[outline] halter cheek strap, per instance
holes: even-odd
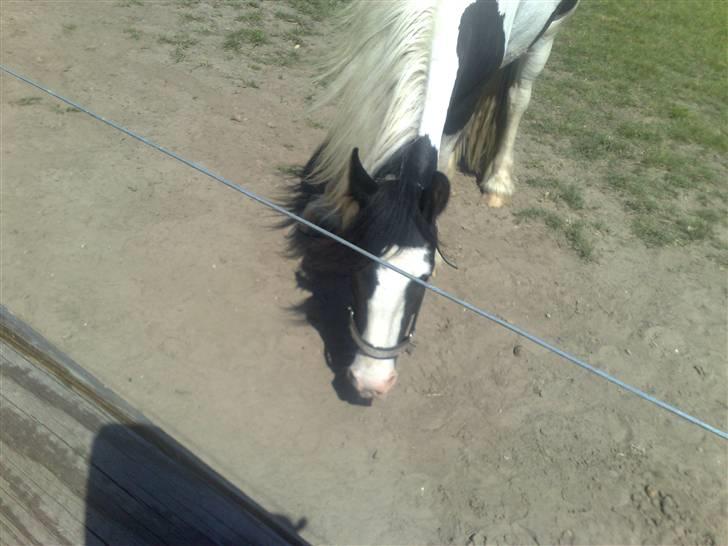
[[[394,359],[412,344],[415,331],[415,324],[416,314],[411,318],[409,332],[403,340],[395,346],[388,348],[384,348],[376,347],[368,343],[361,335],[356,325],[353,307],[349,307],[349,331],[356,345],[363,354],[371,358],[378,359]]]

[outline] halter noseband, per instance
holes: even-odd
[[[349,327],[350,333],[359,350],[365,355],[371,358],[378,359],[394,359],[409,346],[413,343],[413,339],[415,331],[416,314],[413,314],[410,320],[409,332],[401,342],[390,348],[384,348],[376,347],[370,344],[361,336],[356,325],[355,319],[355,315],[353,307],[348,307],[349,315]]]

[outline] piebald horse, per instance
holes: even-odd
[[[557,29],[573,14],[579,0],[399,0],[395,2],[357,2],[347,7],[342,18],[343,29],[324,79],[329,82],[326,98],[338,107],[326,139],[305,166],[292,205],[302,215],[424,281],[433,273],[438,246],[436,221],[448,202],[450,191],[449,175],[456,168],[476,176],[490,206],[499,207],[513,192],[513,147],[519,123],[530,101],[532,84],[546,64]],[[325,238],[298,228],[293,234],[293,246],[316,268],[346,270],[352,277],[352,304],[349,310],[349,329],[358,351],[348,369],[348,379],[363,398],[380,397],[389,391],[397,381],[396,359],[411,340],[425,289],[391,270],[370,261]]]

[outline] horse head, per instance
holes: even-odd
[[[359,204],[359,212],[347,230],[346,237],[364,249],[419,279],[428,280],[433,271],[437,249],[437,235],[436,220],[447,204],[450,192],[450,183],[444,174],[436,170],[437,152],[427,137],[420,137],[407,147],[398,159],[372,177],[361,164],[357,148],[351,154],[349,185],[349,194]],[[397,379],[396,362],[399,355],[408,345],[413,335],[417,317],[423,300],[424,288],[406,277],[378,263],[367,260],[354,269],[352,275],[352,304],[349,310],[349,330],[357,346],[357,352],[348,370],[348,379],[363,398],[381,397],[393,387]]]

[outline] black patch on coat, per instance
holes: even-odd
[[[459,63],[458,71],[450,101],[444,132],[449,135],[456,133],[462,129],[470,118],[486,83],[498,69],[503,61],[505,50],[505,36],[503,26],[504,15],[499,14],[496,0],[478,0],[463,11],[460,22],[457,46],[457,52]]]

